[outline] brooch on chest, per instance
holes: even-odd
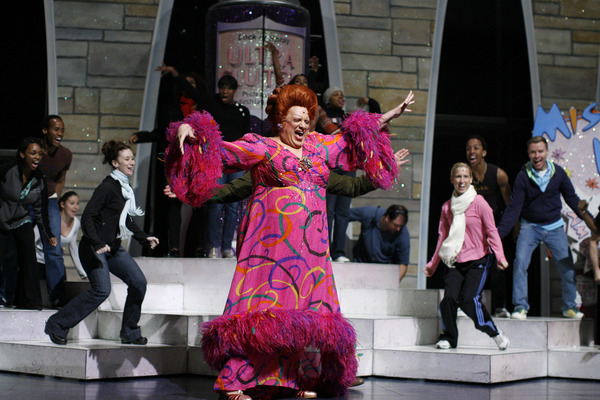
[[[298,166],[299,170],[303,170],[307,171],[314,166],[312,160],[307,157],[304,157],[299,161]]]

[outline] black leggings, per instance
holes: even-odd
[[[37,309],[42,307],[42,301],[39,278],[39,271],[36,258],[35,241],[33,227],[32,223],[25,223],[17,228],[7,231],[0,230],[0,260],[4,261],[9,240],[9,235],[13,236],[16,247],[19,268],[18,270],[17,285],[14,304],[20,308]]]
[[[447,340],[452,347],[457,347],[458,331],[456,322],[458,306],[473,320],[477,329],[493,337],[499,333],[490,315],[481,301],[480,297],[491,263],[495,258],[491,254],[481,259],[462,263],[456,263],[454,268],[446,268],[444,272],[444,282],[445,290],[444,297],[440,304],[440,310],[442,318],[442,326],[443,332],[439,339]]]

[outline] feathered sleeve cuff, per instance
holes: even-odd
[[[172,190],[182,202],[189,204],[195,207],[199,207],[212,197],[214,191],[222,186],[216,182],[222,175],[223,168],[221,159],[222,135],[217,124],[209,113],[205,111],[191,113],[181,121],[171,123],[168,128],[166,134],[169,143],[165,152],[165,171],[167,179]],[[189,124],[194,130],[195,139],[188,138],[184,144],[184,154],[180,152],[177,137],[177,130],[183,124]]]
[[[388,189],[394,184],[399,171],[394,156],[393,150],[391,146],[390,135],[386,127],[380,131],[379,124],[380,115],[376,114],[368,113],[362,110],[357,110],[348,116],[342,124],[342,129],[347,140],[350,145],[353,157],[356,161],[357,167],[365,172],[369,180],[375,187],[383,189]]]

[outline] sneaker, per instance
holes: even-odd
[[[511,316],[511,315],[506,308],[502,307],[498,307],[495,311],[494,316],[498,318],[510,318]]]
[[[510,343],[510,339],[505,335],[503,331],[499,331],[499,334],[493,337],[493,338],[497,345],[500,351],[501,350],[505,350],[509,347]]]
[[[511,318],[514,319],[523,320],[527,319],[527,310],[520,306],[516,306],[518,307],[515,307],[514,311],[511,315]]]
[[[333,261],[338,262],[345,263],[350,262],[350,259],[344,256],[340,256]]]
[[[451,345],[450,345],[449,341],[445,340],[441,339],[443,340],[439,340],[436,344],[436,348],[441,349],[450,349]]]
[[[234,253],[232,249],[227,249],[222,251],[223,258],[234,258]]]
[[[459,307],[457,310],[457,317],[467,317],[466,313]]]
[[[211,248],[208,255],[208,258],[214,259],[219,258],[219,253],[218,248],[214,247],[216,248]]]
[[[563,317],[572,319],[576,319],[578,320],[583,318],[584,316],[584,314],[575,308],[572,308],[568,310],[563,312]]]
[[[7,306],[7,304],[6,300],[2,297],[0,297],[0,308],[3,308]]]

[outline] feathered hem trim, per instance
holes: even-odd
[[[202,325],[202,348],[206,362],[214,369],[221,370],[231,356],[258,353],[267,354],[285,352],[292,353],[302,351],[309,347],[319,348],[321,355],[321,373],[318,382],[314,382],[314,388],[319,390],[321,395],[342,396],[355,380],[358,363],[355,352],[356,336],[353,326],[339,313],[320,313],[310,310],[265,310],[235,315],[224,315]]]
[[[168,128],[166,134],[169,144],[165,151],[165,166],[166,176],[172,190],[182,202],[189,204],[195,207],[199,207],[212,197],[214,190],[222,186],[216,182],[222,175],[221,149],[223,140],[217,124],[209,113],[196,111],[190,114],[181,121],[171,123]],[[182,124],[189,124],[194,130],[195,139],[188,139],[184,145],[184,153],[181,154],[176,136],[178,129]]]
[[[394,157],[394,153],[391,146],[390,135],[387,129],[380,130],[379,125],[380,115],[368,113],[362,110],[357,110],[349,115],[342,124],[342,129],[347,140],[351,145],[353,156],[357,163],[358,168],[364,170],[369,180],[375,187],[383,189],[389,189],[394,183],[399,171]]]

